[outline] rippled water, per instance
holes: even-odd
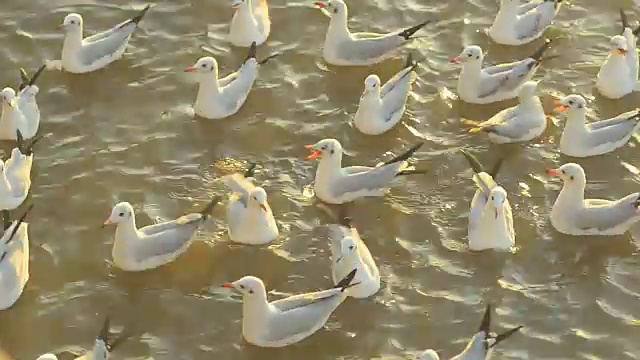
[[[232,11],[224,1],[159,1],[143,21],[125,58],[100,72],[80,76],[51,72],[43,74],[39,101],[43,115],[41,133],[47,136],[37,147],[30,203],[36,204],[31,217],[31,279],[20,301],[11,310],[0,312],[0,347],[14,359],[31,359],[51,349],[90,348],[106,309],[112,307],[116,327],[131,321],[143,335],[116,351],[115,358],[198,359],[337,359],[412,358],[414,351],[432,347],[446,357],[458,352],[479,323],[486,302],[494,302],[496,330],[524,323],[524,330],[500,346],[498,359],[639,359],[640,267],[637,226],[630,234],[615,238],[571,238],[553,231],[547,217],[560,185],[544,176],[544,170],[570,160],[557,152],[560,128],[551,125],[541,140],[524,146],[490,146],[484,137],[464,133],[460,118],[483,120],[508,104],[464,106],[451,99],[459,69],[446,61],[466,45],[476,43],[488,50],[488,62],[501,62],[525,56],[540,43],[511,49],[490,43],[484,32],[496,12],[497,0],[449,1],[350,1],[351,28],[391,30],[427,19],[435,20],[414,47],[426,58],[403,124],[381,137],[366,137],[347,124],[360,96],[363,79],[373,70],[386,80],[403,64],[401,56],[372,68],[328,68],[319,54],[328,20],[308,2],[272,0],[273,31],[267,45],[259,48],[259,55],[285,53],[263,68],[247,103],[237,115],[223,121],[192,120],[184,111],[195,98],[196,86],[183,77],[181,70],[205,54],[199,46],[213,47],[224,73],[237,68],[247,52],[223,43]],[[296,293],[330,286],[326,214],[302,195],[302,187],[311,181],[315,164],[302,159],[307,153],[302,145],[332,136],[344,142],[348,164],[375,164],[387,151],[397,151],[422,139],[426,144],[416,156],[418,165],[431,169],[429,175],[409,177],[383,199],[368,199],[353,205],[353,218],[382,271],[383,287],[374,299],[346,301],[331,318],[326,329],[303,342],[284,349],[259,349],[246,344],[241,337],[241,306],[216,286],[250,273],[262,277],[270,290],[280,293]],[[99,229],[109,210],[117,201],[130,201],[138,213],[138,224],[171,218],[201,206],[211,195],[227,191],[215,178],[249,161],[261,164],[257,180],[264,184],[281,230],[281,238],[270,247],[244,247],[230,243],[225,232],[222,209],[185,255],[169,266],[143,273],[126,273],[115,269],[110,257],[114,229]],[[593,96],[592,83],[607,49],[608,37],[619,32],[618,7],[626,7],[630,20],[640,19],[630,1],[580,0],[565,5],[548,36],[555,40],[558,57],[537,72],[544,92],[551,94],[583,93],[592,100],[593,115],[609,116],[637,106],[638,94],[616,102]],[[18,83],[17,67],[37,68],[43,59],[58,59],[62,39],[55,29],[68,11],[82,12],[89,33],[123,20],[141,3],[91,1],[3,0],[0,6],[0,76],[3,86]],[[514,208],[518,250],[515,254],[470,253],[466,247],[466,215],[474,188],[465,159],[456,150],[464,146],[477,153],[482,162],[490,164],[503,154],[509,154],[500,176]],[[636,140],[613,154],[580,161],[587,171],[589,195],[613,198],[638,190],[638,152]]]

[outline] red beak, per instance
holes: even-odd
[[[193,66],[189,66],[191,67],[187,67],[184,71],[185,72],[193,72],[197,69]]]
[[[549,175],[559,177],[560,175],[560,173],[555,169],[549,169],[545,172]]]
[[[622,55],[626,55],[628,51],[627,50],[618,48],[619,49],[617,49],[620,54]]]
[[[314,5],[320,8],[324,8],[327,6],[322,2],[314,2]]]
[[[450,63],[453,63],[458,64],[462,62],[462,61],[460,57],[456,57],[452,59],[451,58]]]
[[[259,204],[259,205],[266,213],[267,209],[266,206],[263,204]]]
[[[229,282],[226,282],[222,284],[221,287],[228,288],[234,288],[233,284]]]
[[[311,160],[315,159],[321,156],[322,154],[321,152],[314,149],[313,145],[305,145],[305,148],[309,149],[311,152],[311,154],[304,159]]]

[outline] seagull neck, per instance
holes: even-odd
[[[565,181],[556,201],[556,203],[561,204],[567,204],[573,208],[575,205],[582,206],[584,199],[585,182],[579,179],[575,180],[571,180]]]
[[[460,74],[459,79],[464,79],[467,84],[468,87],[470,84],[467,83],[471,82],[476,83],[480,76],[482,69],[482,63],[483,65],[482,58],[474,61],[468,61],[463,64],[462,70]]]
[[[62,58],[64,59],[70,57],[74,55],[78,49],[82,47],[83,33],[83,29],[79,29],[75,30],[66,32],[63,43],[62,52]]]
[[[135,215],[131,212],[129,216],[119,222],[118,223],[116,229],[116,241],[115,245],[118,245],[118,239],[134,239],[132,238],[138,239],[139,235],[137,229],[135,219]]]
[[[334,13],[331,18],[327,33],[327,39],[331,38],[332,39],[340,41],[351,37],[351,35],[348,28],[348,24],[346,10],[337,14]]]
[[[245,0],[245,3],[240,6],[237,11],[238,11],[238,17],[242,20],[246,22],[247,21],[253,23],[255,23],[255,19],[253,11],[253,6],[254,6],[251,0]]]
[[[323,156],[318,166],[317,173],[317,177],[316,181],[319,181],[320,178],[327,177],[332,177],[336,175],[342,166],[342,152],[337,152],[327,156]]]
[[[201,76],[199,83],[199,87],[194,107],[198,108],[200,106],[206,107],[213,97],[215,97],[220,94],[220,90],[218,82],[218,72],[213,70],[210,74],[206,74]]]
[[[565,131],[569,130],[573,132],[577,131],[582,132],[586,131],[586,111],[583,109],[570,109],[568,113],[565,127]]]
[[[263,288],[262,290],[262,294],[256,294],[254,297],[243,300],[243,318],[242,322],[243,334],[248,338],[260,338],[262,329],[263,329],[267,320],[267,315],[269,311],[269,305],[266,299],[266,294]]]

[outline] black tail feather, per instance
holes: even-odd
[[[3,227],[5,231],[10,227],[12,222],[11,221],[10,214],[9,210],[3,210],[2,213],[3,223]]]
[[[343,291],[349,288],[358,284],[360,283],[357,283],[351,284],[356,274],[357,270],[357,268],[353,270],[348,274],[333,287],[335,288],[339,288],[343,290]]]
[[[250,178],[255,176],[255,169],[257,165],[256,163],[250,163],[248,167],[243,176],[246,178]]]
[[[107,347],[110,352],[116,349],[117,348],[127,340],[133,336],[133,333],[127,328],[126,328],[119,334],[120,335],[107,343]]]
[[[398,172],[396,176],[403,176],[412,175],[423,174],[427,174],[428,172],[427,170],[409,169],[407,170],[402,170]]]
[[[533,53],[530,57],[538,62],[542,62],[544,53],[548,50],[551,44],[551,40],[547,38],[546,40],[545,38],[545,43]]]
[[[263,65],[265,64],[272,59],[277,57],[283,54],[279,53],[275,53],[271,55],[270,55],[263,59],[259,61],[258,62],[259,65]]]
[[[108,344],[110,332],[110,324],[111,322],[110,315],[107,315],[104,320],[102,326],[98,335],[98,339],[102,340],[106,344]]]
[[[496,180],[496,177],[503,163],[505,158],[504,157],[500,157],[496,162],[493,167],[489,173],[494,180]]]
[[[464,155],[471,167],[473,171],[477,174],[484,172],[485,172],[484,168],[482,165],[475,156],[464,149],[460,149],[459,151]]]
[[[32,209],[34,205],[30,205],[25,212],[18,220],[10,236],[6,242],[8,243],[8,242],[12,240],[15,235],[23,222],[24,222],[27,216]]]
[[[46,68],[46,65],[42,65],[34,74],[29,81],[29,83],[27,83],[31,86],[34,85],[40,76]]]
[[[402,37],[406,40],[409,40],[413,34],[414,34],[419,30],[431,22],[432,21],[428,20],[424,22],[423,22],[412,27],[406,29],[400,32],[398,35]]]
[[[134,17],[131,20],[131,22],[138,24],[143,18],[146,14],[149,9],[150,9],[152,5],[150,4],[149,4]]]
[[[394,158],[383,163],[382,165],[387,165],[399,162],[408,160],[423,144],[424,146],[424,142],[420,142],[413,146],[404,153]]]
[[[249,48],[249,51],[246,58],[244,62],[245,62],[252,58],[256,59],[257,47],[255,40],[254,42],[252,42]]]
[[[489,347],[493,348],[494,347],[503,341],[510,337],[524,327],[524,326],[521,325],[498,335],[495,338],[495,342]]]
[[[491,304],[487,304],[485,312],[478,331],[486,332],[487,337],[490,333],[491,323],[491,315],[492,309]]]
[[[33,154],[33,147],[44,137],[42,136],[36,136],[31,143],[30,143],[22,149],[21,150],[21,151],[24,155],[29,156]]]
[[[214,196],[211,201],[207,204],[205,208],[199,212],[205,217],[208,217],[211,213],[215,206],[219,203],[222,198],[221,196]]]

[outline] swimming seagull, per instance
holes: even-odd
[[[235,9],[234,15],[231,21],[230,30],[228,39],[233,45],[241,47],[248,47],[254,42],[259,46],[265,42],[270,33],[271,24],[267,0],[233,0],[232,5]]]
[[[522,4],[521,0],[501,0],[500,8],[493,23],[488,32],[489,36],[498,44],[516,46],[526,44],[539,38],[550,25],[560,9],[563,0],[535,0]]]
[[[497,184],[495,179],[504,159],[500,158],[490,172],[486,172],[475,156],[463,149],[459,149],[468,161],[474,173],[472,178],[477,187],[470,206],[468,233],[469,248],[473,251],[480,251],[490,249],[508,251],[515,245],[515,234],[512,211],[505,189]]]
[[[26,198],[29,192],[31,183],[30,174],[30,164],[27,159],[15,156],[6,161],[13,167],[8,168],[6,162],[0,161],[0,210],[12,210],[20,206]],[[26,164],[22,162],[22,160],[26,161]],[[15,152],[12,149],[12,154]]]
[[[572,235],[622,235],[635,223],[640,219],[640,193],[636,192],[614,201],[602,199],[585,199],[584,194],[586,183],[586,176],[582,167],[574,163],[567,163],[556,169],[547,169],[547,174],[556,177],[560,177],[564,182],[563,187],[555,201],[550,214],[551,223],[556,230],[562,233]]]
[[[218,68],[218,64],[215,58],[211,57],[202,57],[192,66],[188,67],[183,71],[197,74],[197,78],[199,83],[199,90],[194,105],[195,114],[208,119],[218,119],[227,117],[236,113],[245,102],[257,76],[259,67],[279,54],[274,54],[260,61],[256,60],[256,44],[254,41],[251,45],[247,56],[241,67],[235,72],[230,74],[223,78],[219,78]]]
[[[10,158],[5,163],[5,170],[7,181],[11,184],[21,184],[29,189],[31,184],[31,173],[33,162],[33,146],[43,138],[40,136],[36,137],[29,143],[25,142],[19,130],[18,129],[16,146],[12,149]]]
[[[227,206],[227,214],[228,230],[231,241],[247,244],[258,245],[269,243],[277,238],[279,231],[272,211],[267,200],[267,195],[265,191],[262,187],[257,187],[249,180],[253,175],[256,164],[251,164],[244,174],[235,173],[237,174],[228,175],[223,178],[225,183],[234,193],[231,197]]]
[[[533,54],[525,59],[510,63],[491,66],[483,68],[484,55],[482,50],[479,46],[473,45],[465,47],[459,56],[452,59],[451,63],[462,63],[462,70],[458,78],[457,88],[458,94],[463,101],[476,104],[486,104],[515,98],[519,93],[522,86],[531,79],[542,62],[553,57],[542,58],[552,42],[547,39],[543,45]]]
[[[360,99],[357,111],[354,118],[354,124],[356,128],[364,134],[373,135],[379,135],[389,130],[400,121],[405,111],[407,98],[411,89],[411,85],[415,79],[414,73],[418,65],[409,54],[402,70],[389,79],[385,84],[381,86],[381,80],[377,75],[372,74],[367,77],[364,82],[364,91]]]
[[[616,99],[623,97],[638,89],[638,57],[636,44],[637,40],[637,36],[640,32],[640,25],[635,29],[631,29],[624,11],[620,8],[620,14],[622,25],[622,34],[611,37],[610,42],[610,51],[606,59],[602,65],[596,79],[596,87],[602,96],[607,98]]]
[[[6,209],[2,211],[3,221],[3,233],[0,239],[0,310],[4,310],[13,306],[22,294],[29,279],[29,250],[28,223],[25,222],[26,217],[34,206],[32,204],[17,221],[11,222],[9,213]]]
[[[23,133],[28,132],[26,118],[20,108],[15,90],[10,87],[5,87],[0,93],[0,102],[2,109],[2,113],[0,116],[0,140],[16,140],[16,131],[19,130]]]
[[[469,132],[477,132],[481,131],[487,134],[490,141],[499,144],[530,141],[539,136],[545,131],[547,123],[545,112],[539,97],[536,94],[537,89],[539,82],[535,81],[527,81],[522,86],[518,94],[519,104],[515,106],[502,110],[486,121],[476,124]],[[474,122],[467,121],[469,124]]]
[[[425,142],[421,142],[413,146],[404,153],[390,160],[379,164],[374,167],[358,166],[342,167],[343,148],[337,139],[326,138],[312,145],[304,146],[312,152],[306,159],[310,160],[319,158],[320,162],[315,175],[314,190],[317,197],[324,202],[332,204],[340,204],[352,201],[362,197],[382,196],[395,178],[403,175],[422,174],[426,171],[410,168],[407,161]]]
[[[566,123],[560,141],[560,151],[564,154],[575,157],[587,157],[601,155],[614,151],[627,143],[640,124],[640,108],[623,113],[614,118],[586,123],[587,101],[580,95],[572,94],[556,102],[556,111],[568,111]]]
[[[354,281],[358,283],[346,291],[347,295],[356,298],[366,298],[374,295],[379,291],[381,284],[380,272],[367,246],[361,238],[357,229],[353,226],[351,218],[346,215],[345,206],[337,219],[335,224],[328,225],[329,233],[330,245],[332,256],[332,278],[335,285],[355,268],[357,271]]]
[[[110,316],[107,316],[104,321],[101,330],[94,343],[94,345],[91,351],[84,354],[80,354],[72,353],[76,360],[107,360],[113,351],[118,348],[133,335],[125,328],[118,337],[112,338],[112,334],[110,332]],[[40,356],[37,360],[59,360],[56,354],[48,353]],[[69,353],[66,350],[65,353]]]
[[[136,228],[134,209],[128,202],[120,202],[114,206],[108,219],[104,222],[103,227],[112,224],[116,224],[115,240],[112,251],[112,256],[116,265],[124,271],[141,271],[155,268],[173,261],[187,250],[193,240],[196,233],[208,218],[215,205],[220,201],[220,197],[216,195],[203,210],[197,213],[190,213],[174,220],[146,226],[141,228]]]
[[[344,291],[358,283],[352,283],[357,271],[354,269],[332,289],[296,295],[267,303],[267,296],[264,283],[261,279],[253,276],[246,276],[234,282],[224,283],[222,287],[229,288],[243,295],[243,308],[242,331],[244,337],[249,343],[261,347],[284,347],[298,342],[310,336],[323,327],[332,313],[348,297]]]
[[[520,330],[524,326],[519,326],[500,334],[492,333],[490,328],[491,324],[491,304],[486,307],[485,313],[477,333],[472,337],[463,351],[449,360],[489,360],[496,346]],[[420,360],[440,360],[439,355],[433,350],[427,350],[421,354]]]
[[[17,95],[17,104],[24,117],[26,124],[25,128],[26,132],[23,135],[25,139],[30,139],[35,136],[39,128],[41,114],[37,103],[36,96],[39,91],[39,87],[35,84],[45,68],[44,64],[36,71],[32,77],[29,77],[24,68],[20,68],[21,83],[19,86],[19,91]]]
[[[138,28],[139,24],[152,5],[148,5],[135,16],[105,31],[83,38],[83,17],[76,13],[70,13],[64,19],[60,27],[65,33],[62,51],[61,60],[48,61],[44,64],[50,69],[62,70],[76,74],[88,73],[102,68],[121,58],[124,54],[127,45],[134,31]]]
[[[390,57],[404,45],[408,44],[416,32],[431,22],[426,21],[406,29],[383,34],[366,32],[352,33],[348,28],[348,8],[343,0],[329,0],[327,1],[318,1],[314,3],[327,16],[331,19],[326,34],[323,49],[323,56],[326,62],[333,65],[348,66],[366,66],[375,64],[383,61]]]

